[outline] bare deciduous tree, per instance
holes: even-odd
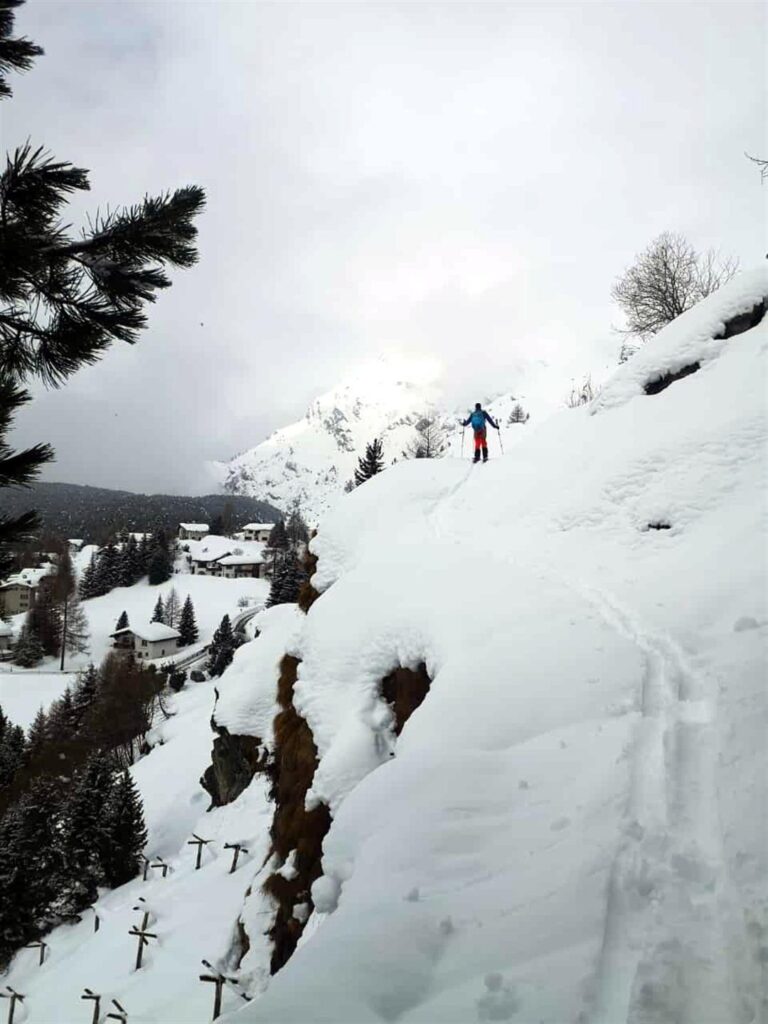
[[[734,276],[738,268],[738,261],[732,258],[723,258],[713,249],[701,254],[680,234],[665,232],[658,236],[637,258],[634,264],[614,283],[611,293],[626,317],[626,326],[620,333],[646,340]]]

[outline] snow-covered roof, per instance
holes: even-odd
[[[248,523],[241,529],[246,530],[271,530],[275,525],[275,523]]]
[[[133,626],[125,627],[110,634],[113,637],[125,634],[130,633],[144,640],[151,641],[157,641],[178,638],[180,635],[179,631],[174,628],[161,623],[154,622],[140,626]]]
[[[202,553],[192,555],[193,561],[206,564],[216,562],[229,553],[218,553],[204,552]]]
[[[189,531],[201,532],[209,530],[209,524],[191,523],[180,523],[179,527]]]
[[[40,567],[23,569],[19,572],[8,577],[0,586],[0,588],[4,588],[12,586],[25,586],[29,588],[34,588],[38,586],[41,579],[48,575],[54,567],[50,564]]]
[[[236,555],[223,556],[219,560],[220,565],[247,565],[262,564],[264,560],[260,555],[254,554],[240,554]]]

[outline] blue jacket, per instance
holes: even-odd
[[[485,409],[473,410],[467,419],[462,422],[462,426],[466,426],[471,425],[475,431],[483,428],[486,421],[495,429],[498,429],[498,425],[491,417]]]

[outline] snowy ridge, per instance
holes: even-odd
[[[460,417],[466,417],[468,408],[455,409],[442,396],[438,367],[431,363],[404,363],[383,357],[367,365],[336,388],[316,398],[302,420],[281,429],[260,444],[226,462],[212,464],[213,471],[227,492],[262,497],[286,511],[298,500],[308,520],[316,524],[343,497],[345,484],[354,478],[354,471],[367,443],[379,436],[383,441],[385,464],[398,461],[415,437],[414,427],[427,414],[435,416],[452,455],[461,453]],[[506,393],[479,397],[506,428],[511,410],[520,398],[537,418],[564,400],[567,383],[554,374],[554,384],[546,374],[546,364],[534,363],[518,372],[519,397]],[[514,428],[504,440],[511,445],[519,439],[522,428]],[[499,453],[498,440],[494,435],[490,442],[494,455]]]
[[[323,876],[312,888],[316,911],[303,945],[260,1000],[240,1013],[251,1021],[422,1021],[513,1020],[715,1024],[759,1020],[766,994],[756,937],[766,934],[766,853],[758,824],[765,799],[765,697],[761,681],[766,653],[766,566],[754,561],[766,538],[762,507],[766,429],[763,386],[768,332],[764,323],[723,342],[713,338],[734,315],[749,311],[768,295],[768,275],[762,270],[742,278],[647,346],[638,367],[621,368],[594,409],[564,411],[521,441],[510,458],[478,470],[452,461],[398,466],[354,493],[328,516],[312,546],[320,560],[314,583],[322,592],[292,650],[302,658],[293,702],[311,726],[320,757],[310,799],[329,803],[334,820],[323,847]],[[391,668],[424,660],[433,679],[431,691],[397,740],[377,684]],[[703,369],[652,397],[641,385],[693,361]]]

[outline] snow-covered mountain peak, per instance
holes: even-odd
[[[271,495],[277,506],[287,510],[295,501],[301,504],[308,519],[318,521],[343,492],[345,483],[353,477],[355,466],[367,443],[377,436],[383,438],[386,461],[398,459],[412,439],[415,424],[426,414],[439,408],[441,366],[434,360],[384,356],[361,364],[337,386],[314,399],[301,420],[276,431],[260,444],[227,462],[215,464],[215,470],[225,489],[231,493]],[[447,429],[449,417],[438,412]],[[455,418],[450,416],[450,425],[455,427]]]

